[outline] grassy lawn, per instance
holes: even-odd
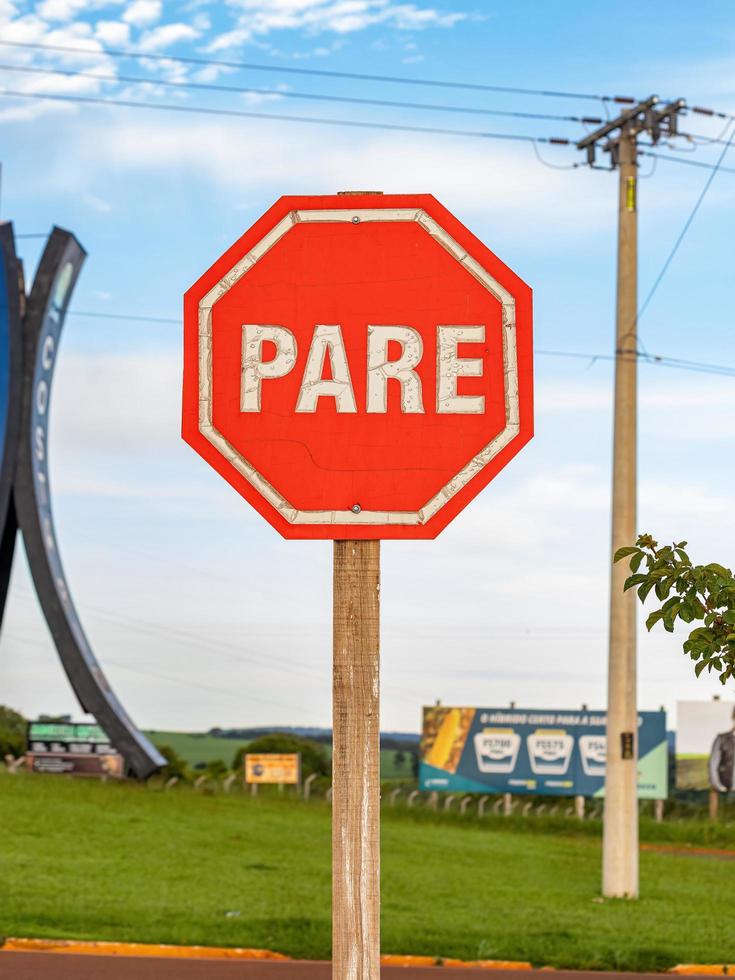
[[[306,958],[328,958],[330,945],[330,810],[321,800],[309,803],[263,796],[207,795],[185,788],[166,793],[134,784],[105,784],[50,777],[0,775],[0,935],[110,939],[266,947]],[[383,817],[383,949],[387,952],[420,953],[454,957],[528,959],[540,965],[641,970],[666,968],[679,962],[735,962],[735,930],[728,927],[735,862],[646,851],[642,854],[642,900],[599,902],[600,828],[559,821],[545,829],[540,819],[468,819],[386,808]],[[655,831],[676,841],[687,839],[685,823]],[[731,844],[732,830],[721,828],[716,843]]]
[[[192,767],[200,763],[206,764],[213,761],[222,760],[227,766],[231,765],[239,748],[248,744],[247,740],[241,740],[225,738],[204,733],[198,733],[163,731],[156,730],[145,733],[157,747],[168,745],[172,748]]]
[[[178,732],[157,730],[144,732],[158,747],[167,745],[173,748],[192,768],[198,764],[221,760],[229,767],[232,763],[239,748],[248,744],[247,740],[231,739],[205,733]],[[396,763],[396,750],[383,749],[381,753],[381,778],[385,780],[392,779],[407,780],[412,778],[411,760],[408,751],[404,752],[404,761]],[[324,746],[328,754],[331,754],[331,746]]]

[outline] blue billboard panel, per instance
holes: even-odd
[[[605,712],[494,708],[464,708],[436,706],[424,708],[419,785],[425,791],[441,791],[603,797],[606,759],[606,717]],[[638,796],[642,799],[666,798],[668,794],[668,759],[665,711],[638,713]]]

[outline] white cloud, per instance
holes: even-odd
[[[258,36],[263,36],[278,30],[301,30],[350,34],[379,24],[402,30],[415,30],[430,27],[451,27],[468,16],[462,12],[444,12],[432,7],[423,7],[413,3],[395,3],[390,0],[230,0],[230,5],[240,11],[235,28],[223,33],[210,44],[208,50],[213,51],[236,47]]]
[[[45,0],[37,9],[39,15],[45,19],[67,21],[73,18],[85,8],[86,4],[86,0]]]
[[[112,205],[106,200],[100,197],[90,193],[85,193],[83,200],[88,206],[98,213],[103,214],[109,214],[112,210]]]
[[[193,40],[200,36],[200,32],[192,26],[184,23],[169,23],[157,27],[143,35],[137,45],[140,50],[146,52],[158,52],[180,41]]]
[[[565,216],[564,233],[572,236],[609,220],[609,198],[593,172],[579,172],[572,181],[567,174],[540,169],[526,146],[512,147],[494,144],[491,155],[481,140],[441,138],[420,134],[381,134],[256,120],[224,123],[196,120],[179,121],[163,117],[155,123],[141,120],[98,130],[94,140],[80,137],[79,166],[87,177],[110,166],[152,174],[191,173],[226,192],[237,206],[236,194],[249,202],[255,193],[297,193],[309,188],[322,194],[360,186],[389,192],[430,191],[449,207],[493,219],[495,230],[500,221],[506,234],[528,236],[528,220],[539,229],[545,219],[553,222],[557,235],[548,247],[557,247],[560,233],[557,222],[561,201]],[[546,244],[541,233],[535,236],[540,248]]]
[[[123,15],[123,20],[132,25],[138,27],[147,26],[154,23],[160,19],[162,12],[162,4],[161,0],[133,0],[126,9]]]
[[[118,21],[98,21],[95,26],[95,37],[104,45],[113,47],[118,46],[124,46],[128,44],[130,39],[130,29],[129,24]]]
[[[18,12],[17,6],[10,0],[0,0],[0,24],[16,16]]]
[[[69,22],[80,14],[105,7],[121,4],[124,0],[43,0],[36,9],[37,15],[46,20]]]

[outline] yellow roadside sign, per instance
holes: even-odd
[[[293,784],[298,785],[300,781],[300,753],[286,754],[264,753],[262,754],[245,754],[245,781],[250,784]]]

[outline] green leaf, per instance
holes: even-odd
[[[625,546],[617,550],[613,557],[614,564],[630,555],[635,554],[641,550],[635,546]]]
[[[707,663],[704,659],[695,665],[695,676],[699,677],[707,665]]]
[[[630,569],[633,574],[637,572],[645,556],[643,552],[640,552],[631,558],[630,565]]]
[[[646,627],[649,632],[656,623],[663,618],[663,610],[656,610],[649,615],[646,621]]]
[[[649,580],[643,583],[638,589],[638,595],[641,602],[645,602],[645,600],[653,587],[655,583]]]
[[[627,591],[632,588],[646,581],[647,577],[645,574],[639,574],[630,575],[625,581],[624,586],[624,591]]]
[[[707,570],[714,572],[717,575],[722,578],[732,578],[732,572],[728,569],[723,566],[716,563],[710,563],[709,565],[705,566]]]

